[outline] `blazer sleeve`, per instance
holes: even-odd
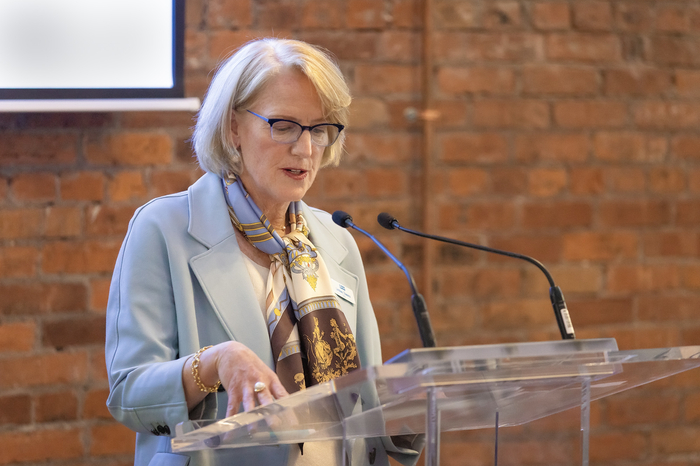
[[[109,411],[119,421],[137,432],[174,435],[174,425],[189,418],[182,381],[182,370],[185,359],[179,355],[176,309],[171,274],[172,265],[162,222],[152,212],[157,210],[147,204],[136,212],[131,221],[117,260],[110,289],[106,319],[106,339],[105,356],[110,388],[110,393],[107,403]]]

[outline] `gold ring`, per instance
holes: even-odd
[[[265,390],[266,388],[266,384],[262,382],[256,382],[254,386],[254,391],[255,393],[259,393]]]

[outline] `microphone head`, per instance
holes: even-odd
[[[379,224],[383,227],[387,229],[395,229],[398,225],[398,220],[394,217],[387,213],[383,212],[378,215],[377,220]]]
[[[352,224],[352,219],[351,215],[343,211],[337,210],[332,215],[332,220],[338,225],[344,228],[349,228]]]

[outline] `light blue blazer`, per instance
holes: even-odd
[[[202,347],[232,340],[239,341],[251,349],[272,369],[274,364],[266,327],[229,216],[220,180],[216,175],[206,174],[184,192],[155,199],[137,210],[131,221],[117,260],[111,285],[107,310],[105,355],[110,387],[108,409],[117,420],[137,432],[135,466],[160,465],[286,465],[289,446],[213,450],[174,455],[169,444],[177,424],[190,419],[224,418],[227,404],[226,392],[209,396],[189,414],[181,381],[184,360]],[[362,367],[382,364],[378,328],[369,298],[361,257],[352,236],[332,222],[330,214],[304,205],[304,212],[313,242],[324,258],[332,278],[354,292],[355,303],[340,299],[342,309],[355,336]],[[398,453],[397,460],[410,463],[417,460],[416,452],[395,447],[389,439],[369,439],[363,443],[364,453],[356,454],[358,445],[353,448],[353,464],[387,464],[386,449]]]

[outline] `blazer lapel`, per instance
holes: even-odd
[[[265,323],[261,313],[237,239],[228,215],[228,210],[224,197],[220,179],[215,175],[208,173],[189,188],[190,220],[188,231],[190,235],[209,249],[205,252],[190,259],[190,266],[215,313],[229,337],[245,345],[256,353],[269,366],[274,367],[271,349]]]

